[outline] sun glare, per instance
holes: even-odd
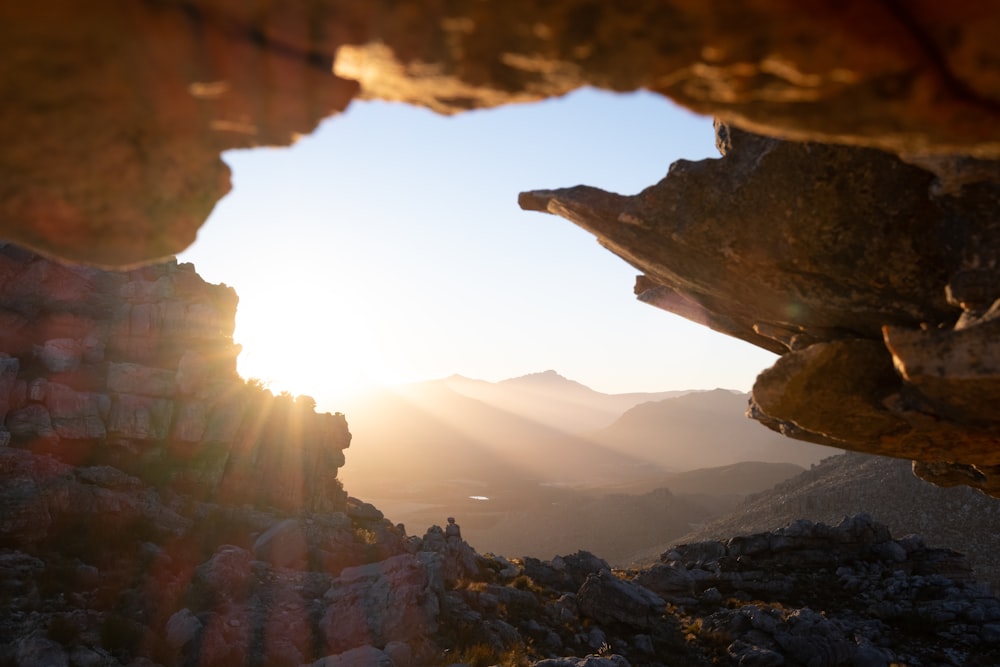
[[[242,377],[260,379],[274,394],[285,390],[295,395],[306,394],[316,399],[318,408],[325,411],[341,410],[342,403],[354,395],[405,381],[395,369],[384,363],[377,339],[365,335],[367,327],[353,326],[324,309],[315,309],[314,299],[301,292],[297,298],[294,293],[287,294],[269,308],[239,312],[237,318],[237,340],[244,348],[238,360],[238,371]]]
[[[583,90],[562,99],[444,118],[421,109],[381,103],[357,103],[291,148],[229,152],[224,157],[233,169],[234,191],[219,204],[182,261],[191,261],[206,280],[233,285],[240,296],[235,339],[244,348],[237,365],[242,377],[259,379],[273,390],[313,396],[321,410],[342,411],[347,399],[372,389],[458,374],[496,380],[552,368],[602,391],[653,391],[672,388],[748,387],[761,367],[771,363],[754,350],[634,301],[630,295],[636,271],[598,245],[591,236],[560,219],[521,211],[516,204],[519,190],[586,183],[621,193],[636,192],[663,177],[671,160],[716,155],[711,124],[649,94],[619,96]]]

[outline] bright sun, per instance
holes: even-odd
[[[193,262],[206,281],[231,283],[240,295],[235,338],[243,349],[237,364],[242,377],[262,380],[272,391],[313,396],[321,410],[348,411],[350,398],[374,388],[459,374],[494,381],[551,368],[601,391],[656,391],[669,388],[749,387],[758,371],[772,362],[773,355],[655,310],[630,298],[636,271],[565,220],[519,210],[516,194],[523,189],[588,183],[627,195],[661,179],[672,159],[717,156],[710,119],[696,117],[651,94],[620,96],[581,90],[565,98],[445,118],[423,110],[384,103],[358,103],[291,148],[228,152],[224,157],[233,169],[234,192],[219,203],[194,245],[178,259]]]
[[[331,297],[328,302],[317,302],[316,295],[304,290],[274,290],[258,295],[256,308],[239,310],[237,316],[236,341],[244,347],[237,362],[241,377],[261,379],[273,392],[288,391],[294,394],[306,394],[316,398],[320,410],[337,411],[346,399],[360,392],[405,381],[385,360],[378,336],[368,335],[368,327],[358,326],[360,311],[347,309],[342,298]]]

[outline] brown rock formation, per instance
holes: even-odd
[[[996,386],[993,316],[998,163],[1000,11],[986,3],[882,2],[700,2],[647,0],[615,6],[584,0],[490,2],[292,2],[273,7],[205,0],[74,3],[9,3],[0,9],[0,147],[0,234],[49,253],[102,264],[130,264],[184,248],[227,185],[221,150],[289,142],[358,95],[418,103],[443,112],[540,99],[589,85],[615,90],[651,89],[736,127],[801,143],[762,138],[730,128],[720,143],[727,157],[715,163],[677,163],[666,182],[630,199],[584,188],[524,197],[525,206],[563,214],[595,232],[608,246],[644,271],[639,298],[782,354],[784,359],[760,379],[751,413],[774,428],[803,439],[918,459],[920,474],[944,483],[969,482],[996,494],[998,421],[990,409]],[[175,442],[203,441],[237,426],[182,398],[197,385],[198,361],[177,360],[175,379],[117,365],[106,380],[118,388],[145,381],[151,393],[118,392],[109,404],[94,387],[73,384],[81,368],[104,353],[94,338],[50,334],[35,357],[61,377],[44,386],[18,382],[17,366],[0,364],[0,387],[9,389],[8,429],[16,438],[162,440],[170,427]],[[156,314],[140,300],[106,343],[144,365],[146,332]],[[60,326],[69,327],[88,314],[65,313]]]
[[[880,150],[791,142],[755,136],[721,124],[717,125],[721,160],[675,163],[665,180],[630,198],[586,187],[522,193],[521,207],[562,215],[595,234],[602,244],[644,272],[635,289],[642,300],[783,355],[774,367],[762,373],[755,384],[750,414],[772,428],[797,438],[844,448],[920,460],[919,475],[939,482],[972,484],[995,495],[1000,493],[1000,420],[992,409],[997,379],[991,305],[998,296],[991,266],[999,252],[995,212],[1000,204],[1000,186],[981,182],[948,194],[934,189],[932,175]]]
[[[343,415],[315,414],[309,402],[277,397],[238,378],[235,365],[239,348],[232,339],[237,298],[231,287],[206,284],[189,264],[166,263],[124,273],[63,266],[7,244],[0,248],[0,424],[0,440],[16,447],[47,454],[76,465],[112,464],[155,483],[220,501],[319,511],[345,509],[346,496],[335,476],[351,438]]]
[[[183,249],[229,184],[219,153],[229,148],[288,143],[349,103],[358,85],[332,74],[360,81],[365,96],[410,101],[444,112],[541,99],[588,85],[617,90],[651,89],[702,113],[715,113],[741,126],[783,137],[870,145],[913,154],[957,153],[989,158],[1000,154],[1000,144],[994,132],[1000,99],[997,76],[990,64],[997,59],[1000,13],[988,6],[852,2],[835,4],[773,0],[753,4],[646,0],[623,6],[576,0],[540,4],[526,0],[505,3],[365,2],[284,3],[271,7],[205,0],[172,0],[130,4],[126,10],[111,0],[82,4],[63,0],[55,3],[9,3],[0,10],[0,91],[5,102],[0,121],[0,209],[4,236],[67,258],[119,265],[160,257]]]

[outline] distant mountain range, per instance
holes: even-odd
[[[806,466],[838,453],[836,449],[815,445],[803,446],[802,442],[783,437],[747,418],[744,414],[748,403],[748,394],[727,390],[717,389],[712,391],[689,393],[670,399],[636,405],[609,426],[591,435],[595,441],[625,456],[643,458],[667,470],[680,471],[727,465],[742,461],[785,462]]]
[[[484,402],[496,408],[569,433],[581,433],[595,430],[608,426],[629,409],[639,404],[673,398],[694,392],[690,390],[641,393],[605,394],[562,376],[552,369],[505,380],[495,383],[471,379],[458,375],[447,378],[444,383],[455,392]]]
[[[534,510],[567,500],[563,493],[573,489],[587,493],[639,495],[684,484],[708,486],[711,496],[701,504],[714,515],[729,508],[746,493],[764,488],[801,470],[791,466],[806,466],[838,451],[788,440],[744,417],[748,395],[728,390],[611,394],[600,393],[550,370],[494,383],[457,376],[375,392],[344,406],[354,439],[340,474],[349,493],[375,503],[393,520],[406,522],[441,521],[450,514],[465,516],[470,529],[500,525],[503,514]],[[768,468],[769,484],[740,485],[723,472],[713,473],[711,485],[684,480],[676,474],[699,469],[730,466],[749,461],[777,464],[785,468]]]

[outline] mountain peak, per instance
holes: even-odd
[[[511,381],[526,380],[536,379],[563,380],[567,379],[556,371],[552,369],[539,372],[531,373],[513,378],[510,378]]]
[[[504,383],[565,383],[580,384],[563,376],[554,370],[550,369],[544,371],[532,373],[500,381]]]

